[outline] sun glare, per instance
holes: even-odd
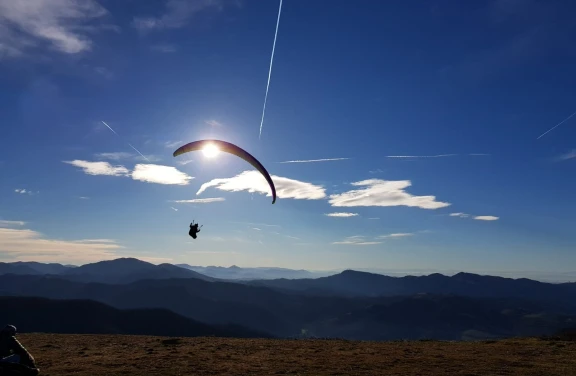
[[[213,158],[217,156],[220,152],[219,148],[216,145],[212,144],[208,144],[202,149],[203,155],[207,158]]]

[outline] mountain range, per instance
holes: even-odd
[[[20,263],[0,264],[0,296],[56,299],[62,301],[88,300],[118,310],[164,309],[175,315],[211,326],[238,325],[249,331],[280,337],[291,337],[305,335],[374,340],[404,338],[466,339],[548,334],[567,327],[576,326],[576,283],[546,283],[523,278],[517,279],[461,273],[450,276],[440,275],[394,277],[350,270],[326,277],[293,279],[226,280],[204,275],[188,268],[169,264],[154,265],[137,259],[125,258],[75,267],[61,266],[42,267],[34,263]]]

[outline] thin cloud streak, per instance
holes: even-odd
[[[542,138],[542,137],[556,128],[571,118],[575,115],[576,115],[576,111],[569,116],[542,134],[536,139],[538,139]]]
[[[193,203],[191,204],[200,203],[207,203],[220,202],[225,201],[225,198],[221,197],[218,197],[214,198],[206,198],[200,199],[180,200],[175,200],[170,202],[181,203]]]
[[[347,160],[351,158],[324,158],[326,159],[322,159],[302,160],[295,160],[279,162],[277,162],[281,164],[296,163],[308,163],[321,162],[332,161]]]
[[[339,212],[335,212],[333,213],[328,213],[324,214],[325,216],[332,217],[354,217],[360,215],[357,213]]]

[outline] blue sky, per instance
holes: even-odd
[[[205,265],[274,266],[314,269],[369,268],[395,270],[503,272],[571,272],[576,262],[575,206],[576,115],[544,134],[576,111],[575,24],[571,17],[576,8],[572,1],[499,0],[475,2],[421,1],[386,2],[314,1],[283,0],[262,136],[259,131],[279,2],[246,0],[168,0],[158,1],[66,0],[17,2],[0,0],[0,193],[0,259],[53,261],[76,264],[127,256],[153,261]],[[174,158],[171,153],[186,142],[213,137],[238,144],[257,157],[274,177],[279,199],[273,206],[265,182],[245,161],[225,153],[208,160],[199,151]],[[196,241],[187,236],[188,224],[194,219],[205,226]]]

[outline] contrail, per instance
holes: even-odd
[[[132,148],[145,159],[149,162],[151,161],[145,156],[137,149],[129,143],[127,144]]]
[[[106,122],[102,121],[101,121],[104,125],[110,129],[111,131],[117,135],[118,135]]]
[[[347,160],[351,158],[326,158],[324,159],[302,160],[294,160],[279,162],[277,162],[283,164],[290,163],[308,163],[319,162],[332,161]]]
[[[145,156],[137,149],[129,143],[128,144],[128,145],[144,158],[146,161],[150,162],[150,160]],[[117,132],[112,129],[106,122],[102,121],[100,121],[114,133],[118,136],[119,136]]]
[[[575,112],[570,115],[570,116],[563,120],[559,123],[550,129],[545,132],[536,139],[539,139],[545,135],[559,126],[571,118],[575,115],[576,115],[576,112]]]
[[[273,62],[275,47],[280,19],[282,6],[282,0],[280,0],[279,10],[278,12],[276,28],[271,56],[269,71],[265,97],[264,102],[260,127],[259,140],[261,137],[262,129],[264,118],[267,100],[268,93],[270,82],[271,75]]]

